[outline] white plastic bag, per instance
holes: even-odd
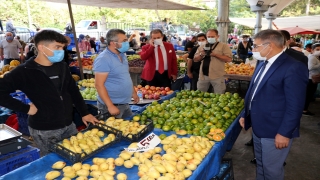
[[[249,60],[249,58],[247,58],[245,64],[250,64],[250,66],[255,67],[257,63],[257,60],[255,59]]]
[[[4,60],[0,60],[0,70],[2,70],[2,68],[4,65]]]

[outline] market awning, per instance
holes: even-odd
[[[320,31],[315,31],[303,28],[297,26],[295,27],[290,27],[281,29],[281,30],[285,30],[289,32],[291,34],[289,35],[304,34],[320,34]]]
[[[91,1],[85,0],[71,0],[71,4],[79,5],[92,6],[104,7],[113,8],[122,8],[143,9],[164,10],[204,10],[204,9],[187,5],[182,4],[175,2],[167,0],[89,0]],[[43,1],[61,3],[67,3],[67,0],[41,0]]]
[[[296,26],[308,29],[315,30],[319,30],[320,28],[320,15],[316,15],[314,16],[310,16],[292,17],[278,18],[273,21],[273,29],[280,29],[290,27],[296,27]],[[237,24],[239,24],[253,28],[255,28],[254,27],[256,23],[256,18],[230,18],[231,21]],[[262,29],[267,29],[268,27],[268,20],[264,18],[262,20]]]

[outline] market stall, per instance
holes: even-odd
[[[219,172],[220,163],[226,151],[231,149],[234,142],[241,130],[241,128],[238,122],[239,116],[232,124],[226,132],[226,137],[223,141],[215,143],[208,155],[206,156],[198,167],[188,179],[189,180],[210,179],[217,175]],[[54,153],[50,153],[50,154],[9,173],[5,175],[0,177],[0,180],[7,180],[5,179],[18,180],[22,179],[26,180],[44,179],[46,173],[52,170],[51,165],[58,161],[64,161],[66,160]],[[111,157],[116,158],[123,149],[129,146],[130,142],[124,141],[120,141],[120,142],[111,146],[103,152],[97,154],[95,157],[100,157],[107,158]],[[117,166],[114,170],[118,173],[125,173],[130,179],[135,180],[139,179],[137,174],[138,170],[137,165],[130,169],[120,166],[122,167]],[[153,132],[158,135],[163,134],[171,135],[174,132],[165,132],[159,129],[155,129]],[[93,157],[82,162],[85,164],[92,164]],[[66,161],[68,165],[72,165],[70,162]]]
[[[229,126],[227,123],[229,123],[228,116],[229,108],[223,108],[226,113],[220,117],[216,113],[216,117],[220,119],[224,116],[225,120],[216,122],[217,128],[219,123],[225,122],[223,126],[221,125],[226,130],[223,134],[224,139],[219,139],[215,142],[201,162],[193,172],[191,176],[187,179],[210,179],[215,176],[220,172],[220,166],[222,158],[227,150],[231,150],[231,149],[241,130],[241,128],[238,122],[240,117],[234,116],[230,117],[236,117]],[[38,160],[0,177],[0,179],[9,179],[7,178],[16,179],[42,179],[48,172],[52,170],[51,165],[58,161],[65,161],[68,165],[72,165],[71,162],[54,153],[51,153]],[[156,106],[169,101],[173,103],[177,102],[175,98],[181,98],[188,97],[188,94],[193,96],[197,99],[195,95],[197,94],[206,97],[202,100],[208,105],[208,100],[212,98],[212,102],[216,101],[214,97],[218,97],[221,95],[216,95],[212,93],[203,94],[198,91],[194,96],[192,91],[183,91],[181,92],[175,92],[163,98],[158,103],[154,103],[145,106],[136,111],[136,114],[140,114],[142,124],[144,111],[150,108],[149,106]],[[128,147],[131,142],[121,138],[121,140],[114,143],[96,154],[95,154],[82,162],[86,164],[92,164],[93,159],[94,157],[109,158],[117,158],[123,149]],[[243,106],[242,102],[243,100],[239,98],[237,94],[230,96],[232,94],[228,93],[221,96],[221,103],[217,102],[220,106],[224,106],[220,104],[226,100],[235,103],[229,107],[233,107],[236,103],[238,108],[233,108],[234,111],[229,111],[233,114],[240,113],[240,110]],[[116,166],[114,170],[118,173],[125,173],[131,179],[138,179],[138,167],[126,168],[122,166]],[[196,136],[191,136],[187,134],[182,135],[181,132],[163,130],[155,127],[152,132],[160,137],[164,135],[167,136],[175,134],[181,134],[177,137],[187,137],[191,138]],[[222,113],[222,111],[215,108],[212,108],[212,113],[216,112]],[[165,148],[162,142],[158,147]],[[212,127],[214,127],[211,122],[206,125]],[[155,119],[151,118],[155,123],[159,123]],[[210,107],[215,107],[213,103]],[[212,123],[216,120],[212,119]],[[172,107],[170,104],[168,107]],[[170,115],[174,115],[174,113]]]

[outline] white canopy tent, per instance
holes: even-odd
[[[316,15],[314,16],[308,16],[294,17],[290,17],[278,18],[273,21],[273,28],[276,29],[280,29],[288,27],[296,27],[296,26],[308,29],[315,30],[319,30],[320,28],[320,15]],[[230,18],[231,22],[249,27],[254,28],[256,24],[256,18]],[[269,23],[267,19],[263,18],[262,21],[262,29],[267,29]]]
[[[144,9],[165,10],[204,10],[204,9],[196,7],[186,5],[171,1],[167,0],[89,0],[42,0],[42,1],[58,3],[67,3],[68,5],[71,22],[72,26],[75,27],[72,10],[71,4],[79,5],[92,6],[102,7],[115,8],[123,8]],[[78,58],[81,79],[83,79],[83,75],[82,62],[81,62],[79,50],[77,38],[75,38],[76,49]],[[74,38],[75,37],[77,37],[76,33],[74,28],[73,29]]]

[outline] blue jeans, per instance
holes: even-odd
[[[285,161],[289,152],[290,148],[292,144],[292,139],[290,139],[289,144],[287,148],[280,149],[276,149],[275,144],[275,139],[273,138],[260,138],[258,137],[253,133],[254,152],[255,154],[257,168],[256,169],[256,180],[283,180],[284,178],[284,168],[283,164]]]

